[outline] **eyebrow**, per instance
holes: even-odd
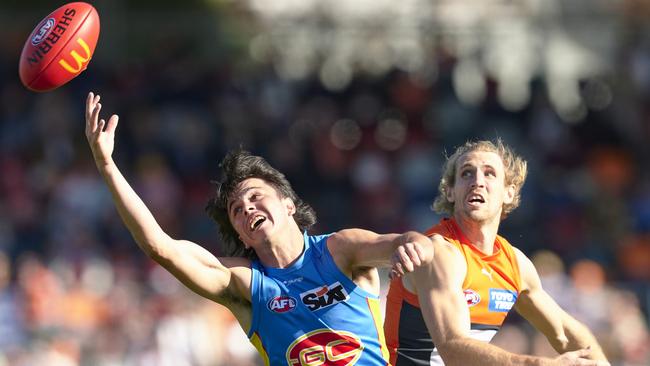
[[[247,187],[233,192],[232,196],[234,197],[243,195],[249,191],[255,189],[260,188],[262,187],[254,186],[250,186],[252,187]],[[234,200],[232,200],[228,205],[228,212],[230,212],[234,203]]]
[[[459,167],[459,170],[462,170],[467,167],[474,167],[476,166],[468,163],[466,163]],[[482,168],[485,167],[493,169],[495,169],[495,167],[490,164],[481,164],[483,165],[479,165],[478,168]]]

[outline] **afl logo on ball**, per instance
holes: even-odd
[[[43,24],[38,30],[31,40],[31,44],[35,46],[39,44],[46,38],[53,28],[55,23],[55,22],[54,18],[49,18],[45,20]]]
[[[268,309],[276,313],[283,313],[288,312],[294,309],[296,305],[296,300],[289,296],[277,296],[270,300],[267,305]]]
[[[476,292],[470,289],[466,289],[468,290],[464,290],[464,293],[465,297],[468,307],[472,307],[479,303],[481,300],[480,295]]]
[[[291,366],[298,365],[302,366],[311,365],[345,366],[354,365],[361,356],[364,347],[359,338],[355,335],[349,332],[343,331],[335,331],[328,329],[318,329],[302,336],[295,340],[288,348],[286,354],[287,363]]]

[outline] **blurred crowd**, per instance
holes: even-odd
[[[93,60],[88,70],[65,87],[42,95],[29,92],[19,84],[16,68],[23,35],[17,34],[0,42],[0,365],[176,365],[260,365],[260,361],[235,321],[224,308],[191,293],[141,253],[122,224],[94,164],[84,136],[83,110],[86,93],[91,90],[102,95],[103,113],[119,113],[115,158],[126,177],[170,235],[195,241],[218,255],[220,241],[216,225],[203,213],[226,150],[241,146],[261,155],[286,174],[300,196],[315,208],[319,220],[313,232],[328,232],[347,227],[362,227],[385,233],[425,229],[440,218],[429,208],[436,195],[444,154],[468,139],[500,137],[528,160],[530,173],[523,191],[522,204],[502,224],[502,234],[532,258],[548,291],[563,307],[593,330],[614,365],[650,365],[648,311],[650,300],[650,90],[650,37],[625,37],[616,51],[617,73],[583,81],[581,90],[587,94],[605,82],[611,89],[612,101],[569,123],[560,118],[552,108],[542,78],[531,81],[531,103],[517,112],[506,111],[498,102],[496,81],[487,79],[485,100],[473,106],[460,102],[452,82],[454,58],[439,49],[435,80],[425,80],[396,69],[382,76],[358,75],[343,90],[329,91],[314,77],[292,82],[277,76],[270,64],[249,64],[232,57],[207,66],[180,42],[160,42],[156,55],[121,67],[101,59]],[[554,355],[546,341],[514,315],[494,342],[515,352]]]

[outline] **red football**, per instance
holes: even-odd
[[[74,2],[62,6],[47,16],[37,25],[24,45],[20,58],[19,73],[22,83],[30,90],[42,92],[54,89],[66,83],[85,70],[94,52],[99,35],[100,25],[98,13],[92,5],[82,2]]]

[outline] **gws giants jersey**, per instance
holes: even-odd
[[[258,261],[253,262],[251,290],[252,300],[252,323],[248,336],[261,355],[267,365],[318,365],[339,366],[356,365],[363,366],[388,365],[388,353],[383,332],[381,311],[378,297],[363,290],[338,269],[325,244],[329,235],[311,236],[304,234],[305,248],[299,259],[287,269],[266,268]]]
[[[497,236],[493,254],[486,255],[470,244],[453,219],[445,219],[425,232],[428,237],[438,233],[459,249],[466,259],[467,267],[467,274],[462,286],[470,313],[471,325],[470,337],[482,341],[489,342],[500,328],[518,296],[520,289],[520,277],[518,264],[513,247],[503,237]],[[410,292],[404,288],[401,279],[395,279],[391,283],[387,299],[385,330],[391,363],[396,366],[420,365],[425,366],[444,364],[433,344],[420,311],[417,295]]]

